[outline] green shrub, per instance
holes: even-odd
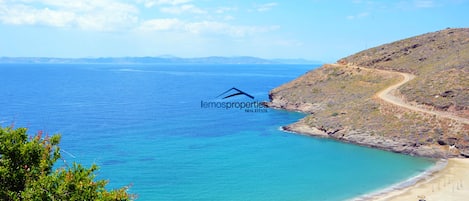
[[[41,132],[32,137],[28,137],[26,128],[13,129],[8,127],[4,128],[0,128],[0,200],[78,200],[130,200],[135,197],[127,192],[127,187],[109,191],[104,188],[108,181],[103,180],[95,181],[94,171],[98,169],[96,165],[86,168],[79,164],[74,163],[71,168],[61,168],[53,169],[53,165],[60,157],[60,147],[58,146],[60,139],[60,135],[47,136],[43,137]]]

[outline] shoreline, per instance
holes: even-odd
[[[441,200],[463,200],[469,197],[469,158],[451,158],[447,159],[441,158],[433,158],[438,161],[435,164],[424,171],[403,181],[391,185],[351,199],[349,201],[362,201],[366,200],[383,201],[419,200],[419,196],[425,196],[426,201]],[[299,121],[287,126],[282,126],[278,129],[284,132],[322,138],[330,138],[328,134],[316,128],[312,129]],[[364,146],[356,143],[351,143],[359,146]],[[378,147],[373,147],[377,149],[384,150]],[[346,143],[350,143],[340,140],[338,140]]]
[[[414,184],[402,189],[397,189],[385,194],[373,197],[369,200],[380,201],[418,200],[420,196],[426,196],[424,197],[427,201],[440,200],[466,200],[469,196],[469,159],[459,158],[449,158],[446,166],[440,170],[436,171],[429,175],[429,177],[421,179]]]
[[[424,171],[416,175],[402,181],[381,189],[379,189],[352,199],[349,201],[355,201],[376,200],[374,201],[382,200],[386,200],[386,199],[404,192],[407,190],[412,188],[419,183],[424,181],[431,180],[433,176],[437,174],[441,171],[445,169],[448,163],[448,159],[438,159],[436,163],[428,168]]]
[[[368,135],[361,136],[355,137],[337,137],[333,135],[330,131],[325,131],[320,129],[316,127],[312,127],[306,124],[301,120],[296,122],[285,126],[281,126],[281,130],[301,135],[305,135],[315,137],[333,139],[342,142],[381,150],[386,151],[413,156],[436,159],[440,159],[453,158],[447,152],[445,153],[441,150],[437,149],[427,146],[413,147],[409,146],[400,146],[407,142],[387,139],[383,137],[379,137]],[[366,138],[369,140],[362,140]]]

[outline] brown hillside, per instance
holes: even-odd
[[[469,117],[469,28],[463,28],[459,29],[448,29],[418,36],[383,45],[369,49],[339,60],[339,63],[349,63],[360,66],[404,72],[409,72],[418,76],[413,80],[401,88],[400,92],[408,101],[412,101],[434,107],[440,110],[455,112],[464,117]]]
[[[369,49],[339,60],[339,65],[325,65],[275,89],[270,92],[271,101],[268,106],[307,112],[311,114],[297,123],[284,128],[294,131],[333,138],[340,140],[407,154],[435,157],[469,156],[469,124],[456,118],[464,119],[468,118],[469,98],[469,29],[448,29],[422,35]],[[402,75],[396,72],[407,72],[415,75],[414,79],[407,82],[391,95],[425,111],[442,111],[435,113],[431,112],[427,113],[402,107],[379,98],[377,93],[403,80]],[[439,113],[454,115],[456,119],[447,118]]]

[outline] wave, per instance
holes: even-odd
[[[385,188],[354,198],[348,201],[363,201],[370,200],[374,198],[379,197],[386,195],[391,192],[398,190],[401,190],[416,184],[417,182],[429,179],[434,173],[439,171],[446,167],[446,166],[448,162],[446,159],[440,159],[432,166],[421,173],[415,176]]]

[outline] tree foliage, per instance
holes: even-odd
[[[113,200],[130,200],[135,197],[127,192],[127,187],[109,191],[105,189],[107,181],[103,180],[95,181],[95,176],[94,172],[99,168],[96,165],[86,168],[79,164],[74,163],[69,169],[64,167],[53,169],[55,163],[60,157],[60,147],[58,146],[60,139],[60,135],[47,136],[43,137],[41,132],[30,138],[27,134],[27,128],[22,128],[14,129],[9,127],[5,128],[0,128],[0,200],[65,200],[94,200],[110,201]]]

